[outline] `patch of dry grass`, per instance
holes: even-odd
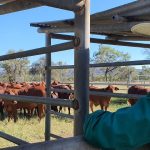
[[[38,120],[38,118],[33,118],[29,120],[27,119],[19,119],[17,123],[15,123],[12,121],[8,122],[6,118],[4,121],[0,121],[0,131],[4,132],[8,134],[10,134],[16,137],[31,143],[39,142],[44,141],[44,135],[45,119],[42,119],[40,123]],[[62,119],[54,117],[53,116],[51,120],[52,124],[52,133],[53,133],[60,136],[65,137],[69,137],[73,136],[73,121],[68,119]],[[0,139],[0,148],[8,147],[13,146],[15,146],[16,145],[12,143],[5,140],[1,138]]]

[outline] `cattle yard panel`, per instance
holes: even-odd
[[[98,64],[93,64],[89,65],[89,51],[90,39],[92,43],[99,43],[117,45],[137,47],[150,48],[150,44],[145,44],[128,42],[116,41],[107,40],[101,39],[90,38],[90,0],[80,1],[82,0],[72,0],[74,1],[66,0],[57,0],[53,1],[45,0],[37,0],[37,2],[31,0],[31,3],[25,0],[19,2],[15,1],[10,4],[9,3],[5,5],[0,6],[1,10],[0,9],[0,14],[8,13],[16,11],[23,10],[30,8],[39,6],[45,3],[49,6],[75,11],[75,36],[61,35],[52,34],[46,33],[46,47],[31,50],[22,52],[0,56],[0,61],[8,60],[18,58],[37,55],[46,54],[46,86],[47,98],[40,97],[24,96],[0,95],[0,98],[11,100],[31,102],[48,104],[47,105],[45,123],[45,140],[49,140],[50,136],[57,138],[62,138],[58,136],[50,133],[50,113],[52,113],[50,109],[50,105],[55,105],[69,107],[76,109],[75,114],[74,131],[74,135],[78,135],[83,133],[83,129],[82,129],[85,117],[88,113],[89,109],[88,101],[89,97],[89,94],[105,96],[117,97],[132,98],[138,98],[144,95],[125,94],[115,93],[109,93],[103,92],[99,92],[89,91],[89,67],[95,67],[118,66],[137,65],[146,64],[150,64],[149,60],[138,61],[106,63]],[[75,92],[75,100],[71,101],[70,100],[54,99],[50,98],[50,93],[51,89],[49,88],[51,79],[50,78],[50,69],[66,69],[69,68],[75,68],[74,75],[75,91],[66,91],[71,93]],[[75,48],[75,61],[74,65],[70,66],[51,66],[51,52],[57,52],[71,49]],[[110,17],[113,11],[116,11],[112,14],[116,14],[116,12],[121,12],[124,13],[130,10],[136,10],[133,12],[138,14],[137,10],[140,6],[141,9],[141,3],[134,4],[127,6],[123,9],[120,7],[117,9],[105,12],[103,17]],[[17,144],[28,144],[21,140],[18,143],[18,138],[15,142],[15,138],[0,132],[0,136],[13,142]],[[54,38],[71,40],[71,42],[68,42],[51,46],[51,37]],[[96,18],[103,15],[102,13],[98,13],[93,16]],[[74,116],[65,115],[58,113],[64,117],[72,117]],[[145,1],[143,8],[147,2],[149,5],[149,1]],[[147,10],[142,9],[142,12],[139,13],[143,13]],[[47,32],[46,27],[44,30],[40,29],[42,31]],[[78,108],[78,101],[80,106],[78,110]],[[26,5],[22,8],[23,3]],[[54,90],[58,91],[61,89],[56,89]],[[59,92],[63,92],[66,90],[62,90]],[[119,18],[125,20],[121,17],[117,17]],[[18,8],[16,6],[18,2]],[[116,18],[114,15],[114,19]],[[57,113],[53,113],[57,115]]]

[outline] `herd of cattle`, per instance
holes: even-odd
[[[37,115],[40,121],[45,114],[45,105],[43,104],[39,104],[28,102],[18,102],[14,100],[13,101],[3,100],[5,99],[0,99],[0,111],[1,119],[4,119],[7,113],[8,121],[13,118],[15,123],[17,120],[18,111],[22,112],[23,111],[24,116],[29,116],[30,118],[33,114],[33,113]],[[0,83],[0,94],[20,95],[27,96],[34,96],[45,97],[46,95],[46,87],[45,82],[37,83],[28,83],[25,82],[21,83]],[[100,105],[101,109],[106,111],[108,107],[111,99],[111,97],[106,95],[107,96],[102,96],[94,95],[90,94],[89,98],[90,102],[90,108],[93,113],[93,105],[97,106]],[[137,86],[136,85],[131,87],[128,90],[128,94],[135,94],[146,95],[150,90],[143,87]],[[51,91],[51,97],[55,99],[57,98],[64,99],[70,99],[70,100],[74,98],[74,95],[71,93],[59,92]],[[90,86],[89,89],[90,91],[109,92],[114,93],[112,92],[116,91],[120,89],[111,85],[109,85],[109,86],[105,88],[101,88],[94,86]],[[53,81],[51,85],[51,89],[55,88],[58,89],[73,90],[72,86],[68,84],[59,84],[61,83],[57,81]],[[62,108],[63,107],[51,106],[51,110],[59,112],[61,112]],[[137,99],[129,99],[128,102],[132,105],[136,104]],[[70,108],[68,108],[68,112],[70,115]]]

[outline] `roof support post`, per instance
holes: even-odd
[[[51,91],[50,93],[51,78],[51,70],[46,68],[50,67],[51,67],[51,52],[50,52],[46,54],[46,67],[45,66],[46,70],[46,97],[50,97],[51,95],[50,96]],[[46,105],[46,109],[45,124],[45,141],[51,140],[50,139],[50,120],[51,122],[50,116],[51,108],[50,104],[48,104]],[[51,38],[50,34],[46,34],[46,46],[51,46]]]
[[[80,45],[76,47],[75,48],[75,65],[74,76],[74,80],[75,86],[74,84],[75,93],[75,97],[79,102],[79,108],[76,112],[75,110],[74,132],[74,136],[79,135],[83,133],[83,126],[85,118],[89,111],[89,55],[90,37],[90,0],[85,0],[85,8],[81,11],[75,14],[75,36],[80,38]]]

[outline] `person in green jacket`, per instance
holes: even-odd
[[[88,115],[85,121],[84,126],[84,137],[88,143],[105,150],[132,150],[136,149],[145,144],[150,143],[150,92],[147,96],[140,98],[134,106],[120,109],[115,112],[111,112],[99,110],[93,113]]]

